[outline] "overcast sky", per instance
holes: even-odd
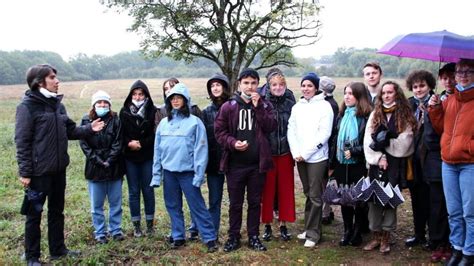
[[[139,49],[139,36],[126,31],[132,20],[125,14],[119,14],[100,5],[99,0],[9,0],[1,2],[0,9],[0,50],[6,51],[19,50],[40,50],[58,52],[65,60],[78,53],[112,55],[121,52]],[[426,32],[446,30],[463,35],[474,35],[474,0],[469,0],[319,0],[324,7],[320,14],[323,25],[320,31],[320,41],[310,47],[300,48],[294,51],[297,57],[317,57],[334,53],[338,47],[373,48],[380,48],[397,35],[415,32]]]

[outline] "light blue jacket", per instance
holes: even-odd
[[[177,113],[177,110],[172,110],[173,114],[173,119],[169,122],[167,117],[161,120],[156,132],[155,139],[153,167],[153,177],[150,186],[160,186],[162,178],[163,170],[174,172],[194,171],[194,176],[192,183],[195,187],[200,187],[204,182],[204,177],[206,168],[208,161],[208,145],[206,131],[202,121],[197,117],[193,115],[185,117]],[[173,94],[179,94],[186,98],[188,103],[190,103],[189,92],[185,86],[179,82],[171,91],[167,98],[167,103]]]

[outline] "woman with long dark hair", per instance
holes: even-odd
[[[407,185],[406,182],[408,158],[413,152],[413,139],[417,124],[412,112],[410,105],[401,88],[396,82],[388,81],[382,85],[381,93],[377,95],[374,110],[369,117],[366,128],[364,139],[364,151],[367,163],[369,164],[369,175],[371,180],[377,179],[383,182],[389,182],[393,187],[398,186],[404,189]],[[390,252],[390,233],[396,229],[397,218],[396,213],[396,208],[387,207],[373,201],[369,203],[369,226],[373,234],[373,239],[363,249],[367,251],[373,250],[378,247],[380,252],[384,254]]]
[[[365,129],[368,117],[371,111],[371,105],[369,100],[367,87],[361,82],[351,82],[344,87],[344,101],[341,105],[335,133],[336,139],[333,144],[330,162],[330,169],[334,170],[332,176],[336,178],[338,184],[349,185],[354,184],[361,178],[367,174],[365,158],[363,148],[363,144]],[[361,228],[365,213],[362,206],[356,205],[355,207],[351,206],[341,206],[341,211],[344,224],[344,233],[339,243],[342,246],[350,245],[357,246],[362,243]]]

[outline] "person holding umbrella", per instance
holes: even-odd
[[[412,112],[408,101],[398,83],[391,81],[387,81],[382,86],[381,93],[378,94],[374,109],[368,120],[365,132],[364,141],[364,149],[365,157],[369,166],[369,176],[371,180],[376,179],[383,182],[390,182],[393,188],[398,185],[402,188],[406,187],[407,163],[407,159],[413,152],[413,139],[417,124]],[[380,252],[385,254],[390,252],[390,233],[396,229],[397,216],[396,215],[396,208],[386,207],[380,205],[376,202],[369,202],[369,226],[373,234],[373,238],[363,249],[366,251],[371,251],[378,247]]]
[[[451,231],[449,239],[453,247],[452,255],[447,265],[473,265],[474,261],[474,194],[471,189],[474,185],[474,131],[472,110],[474,110],[474,59],[461,59],[456,65],[455,76],[457,83],[454,94],[441,103],[439,95],[433,95],[429,101],[429,116],[434,128],[441,136],[442,179],[448,214],[449,223]]]
[[[365,129],[368,117],[371,111],[370,99],[368,98],[367,87],[361,82],[351,82],[344,87],[344,101],[341,105],[335,133],[336,138],[331,148],[330,170],[334,170],[332,175],[337,178],[338,184],[350,185],[354,184],[361,178],[367,174],[363,149],[363,144]],[[339,243],[342,246],[350,245],[357,246],[362,243],[361,228],[365,213],[363,207],[356,205],[355,208],[352,206],[340,206],[344,224],[344,234]]]

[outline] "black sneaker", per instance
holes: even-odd
[[[266,224],[265,227],[264,233],[262,237],[263,240],[266,241],[270,241],[272,238],[272,229],[270,224]]]
[[[257,251],[265,251],[267,250],[265,246],[263,245],[258,237],[259,236],[251,236],[253,237],[249,237],[248,247]]]
[[[121,231],[120,233],[113,235],[113,237],[112,237],[114,241],[121,241],[125,240],[125,236],[124,235]]]
[[[98,244],[107,244],[108,242],[107,238],[106,236],[102,236],[98,238],[97,237],[96,242]]]
[[[212,253],[218,251],[217,244],[216,246],[216,241],[212,240],[208,242],[207,241],[206,245],[208,249],[207,251],[208,253]]]
[[[199,233],[195,231],[190,231],[189,238],[188,236],[188,241],[195,241],[199,240]]]
[[[186,241],[182,239],[178,240],[175,240],[171,243],[170,248],[173,249],[179,249],[179,248],[184,246]]]
[[[166,240],[168,244],[172,244],[174,241],[173,236],[172,238],[171,232],[167,237],[166,235]]]
[[[235,238],[231,237],[229,237],[229,238],[226,242],[224,246],[224,251],[227,252],[233,251],[239,249],[241,245],[240,243],[240,239]]]
[[[81,253],[80,251],[76,251],[67,249],[60,254],[52,255],[50,256],[50,260],[57,260],[61,259],[65,257],[78,257]]]
[[[280,226],[280,236],[283,241],[289,241],[291,238],[291,234],[288,233],[288,230],[286,226],[285,225],[281,225],[283,226]]]

